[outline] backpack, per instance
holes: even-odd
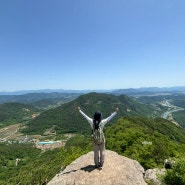
[[[100,125],[99,126],[100,122],[96,121],[94,121],[93,124],[92,137],[95,144],[102,144],[105,140],[103,131]]]

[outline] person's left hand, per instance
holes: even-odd
[[[115,108],[117,109],[114,111],[118,112],[119,110],[119,108]]]

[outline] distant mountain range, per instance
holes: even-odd
[[[25,90],[17,91],[7,92],[3,91],[5,92],[0,92],[0,95],[20,95],[34,93],[56,93],[54,92],[63,93],[78,93],[83,94],[91,92],[111,92],[114,90],[73,90],[57,89],[43,89],[39,90]]]
[[[45,109],[49,108],[52,106],[60,105],[60,104],[68,102],[76,98],[81,95],[86,94],[93,92],[100,93],[112,94],[118,96],[123,94],[129,96],[133,96],[137,97],[146,96],[167,95],[173,95],[177,93],[185,93],[185,86],[180,86],[182,87],[166,87],[162,88],[156,87],[149,87],[124,89],[110,90],[74,90],[54,89],[32,90],[25,91],[5,92],[0,92],[0,104],[9,102],[13,102],[30,104],[38,108]]]
[[[112,89],[106,90],[102,89],[100,90],[96,89],[92,90],[75,90],[57,89],[50,89],[32,90],[27,90],[8,92],[0,92],[0,95],[20,95],[34,93],[52,93],[56,92],[61,93],[75,93],[84,94],[92,92],[103,93],[108,93],[120,95],[121,94],[132,95],[140,93],[140,94],[155,93],[159,93],[166,92],[164,93],[170,92],[168,93],[177,92],[185,92],[185,86],[176,86],[172,87],[147,87],[135,88],[117,89]]]
[[[185,86],[177,86],[175,87],[148,87],[136,88],[122,89],[114,90],[112,93],[116,95],[124,94],[129,95],[152,95],[164,93],[173,94],[171,93],[185,92]]]
[[[15,102],[22,103],[31,104],[39,108],[44,108],[48,106],[49,105],[54,105],[60,102],[63,103],[69,102],[70,101],[74,99],[80,95],[82,94],[78,93],[63,93],[57,92],[45,93],[41,92],[39,93],[30,93],[19,95],[0,95],[0,104],[10,102]]]

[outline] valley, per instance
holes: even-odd
[[[179,123],[176,121],[175,121],[173,117],[173,113],[176,112],[184,110],[184,108],[176,106],[170,103],[170,100],[165,100],[161,102],[161,105],[169,108],[168,109],[168,110],[161,115],[161,117],[170,121],[179,126]]]
[[[20,127],[21,124],[14,124],[0,129],[0,143],[7,143],[11,144],[16,143],[22,144],[22,143],[26,144],[30,144],[30,143],[34,144],[34,148],[35,147],[42,150],[46,150],[53,149],[57,148],[64,147],[67,140],[70,138],[75,136],[75,134],[64,134],[60,137],[55,136],[57,135],[49,134],[48,132],[48,134],[44,136],[38,135],[25,135],[23,134],[19,131]]]

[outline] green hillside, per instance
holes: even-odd
[[[10,125],[13,124],[22,122],[30,119],[31,115],[35,113],[38,113],[38,109],[34,108],[33,106],[19,103],[6,103],[4,104],[0,104],[0,128],[4,126]]]
[[[166,159],[177,157],[183,157],[185,150],[185,129],[181,128],[170,122],[164,119],[160,118],[149,119],[144,117],[124,117],[119,120],[114,124],[110,127],[107,128],[105,132],[107,144],[107,148],[115,151],[120,154],[139,161],[143,167],[148,168],[162,167],[165,158]]]
[[[114,118],[110,124],[114,121],[122,117],[127,115],[138,116],[143,116],[154,117],[160,115],[156,108],[151,106],[142,104],[135,101],[125,95],[117,96],[106,94],[91,93],[83,95],[68,103],[62,105],[58,107],[44,112],[34,119],[29,122],[26,129],[21,131],[28,134],[42,134],[48,129],[53,128],[57,133],[57,134],[74,132],[83,133],[90,133],[90,127],[85,119],[81,116],[77,110],[77,106],[80,106],[83,111],[88,115],[89,115],[91,118],[96,110],[101,110],[104,119],[108,116],[114,111],[117,106],[119,109],[118,115]]]
[[[112,125],[105,128],[106,144],[106,148],[117,152],[120,154],[136,160],[146,169],[153,168],[159,168],[163,166],[164,159],[174,158],[179,159],[184,157],[185,149],[185,130],[164,119],[159,118],[133,117],[125,116],[116,121],[114,120]],[[14,144],[8,145],[4,143],[0,145],[0,184],[8,184],[12,185],[17,184],[22,184],[26,185],[35,184],[42,184],[56,175],[60,171],[62,166],[64,168],[78,157],[93,149],[90,136],[78,135],[68,140],[65,147],[44,152],[35,148],[29,144]],[[17,158],[20,160],[17,167],[15,163]]]
[[[0,185],[42,185],[46,184],[46,181],[50,181],[56,174],[60,172],[61,168],[69,164],[78,157],[86,153],[90,150],[74,147],[67,149],[61,148],[50,150],[44,152],[36,148],[30,144],[12,144],[0,143]],[[17,165],[16,163],[17,160]]]
[[[181,110],[183,111],[173,112],[173,116],[174,120],[178,122],[184,129],[185,127],[185,110]]]

